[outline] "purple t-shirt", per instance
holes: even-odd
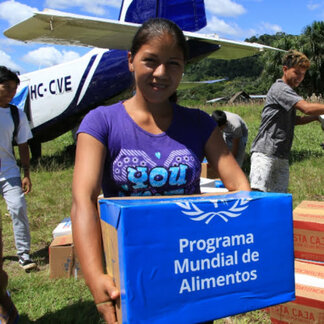
[[[87,133],[94,137],[104,144],[107,149],[107,155],[104,167],[102,186],[104,197],[119,196],[142,196],[184,194],[200,193],[200,181],[201,163],[204,157],[204,146],[216,125],[213,119],[206,113],[198,109],[190,109],[175,105],[172,123],[167,131],[157,135],[149,133],[138,126],[128,114],[122,102],[109,106],[101,106],[89,112],[83,120],[77,133]]]

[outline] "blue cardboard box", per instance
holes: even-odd
[[[191,196],[138,198],[140,197],[100,199],[99,203],[103,240],[108,273],[115,278],[116,284],[121,291],[120,308],[117,315],[119,323],[182,324],[199,323],[290,301],[295,298],[293,240],[292,199],[291,194],[283,194],[252,192],[237,192],[235,193]]]

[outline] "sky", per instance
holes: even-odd
[[[306,26],[310,25],[315,21],[320,21],[324,19],[324,0],[205,0],[207,20],[207,27],[201,30],[202,33],[216,33],[222,38],[226,38],[234,40],[243,40],[252,36],[259,36],[263,34],[275,34],[279,32],[297,35],[301,34]],[[7,38],[2,34],[6,29],[22,20],[31,16],[34,11],[41,11],[47,8],[73,13],[110,19],[118,20],[119,11],[122,0],[5,0],[0,0],[0,65],[4,65],[22,74],[72,60],[81,56],[90,50],[89,48],[59,46],[31,43],[27,44]]]

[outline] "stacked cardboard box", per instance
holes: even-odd
[[[312,201],[303,201],[293,210],[294,228],[294,254],[296,259],[295,264],[296,300],[269,308],[269,312],[273,323],[279,324],[288,323],[324,324],[324,202]]]
[[[296,297],[295,301],[275,306],[268,308],[272,323],[279,324],[293,324],[297,323],[312,324],[324,324],[324,267],[323,265],[305,261],[297,260],[295,262],[295,277]]]
[[[75,252],[72,235],[72,227],[70,218],[64,218],[56,227],[53,231],[53,240],[49,248],[49,258],[50,278],[67,278],[71,277],[78,278],[82,278],[82,274],[79,262]]]
[[[74,247],[73,243],[72,234],[55,237],[49,248],[49,260],[50,274],[50,278],[67,278],[71,277],[78,278],[82,278],[82,274],[80,266]]]
[[[120,302],[117,306],[118,323],[149,323],[162,324],[169,323],[186,324],[203,322],[286,302],[295,299],[292,212],[291,195],[255,192],[238,192],[234,193],[170,197],[139,197],[100,199],[99,204],[104,249],[108,273],[112,276],[121,292]]]
[[[294,226],[294,241],[295,257],[298,258],[324,262],[324,202],[310,201],[303,201],[293,210]]]

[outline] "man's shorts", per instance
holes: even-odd
[[[272,156],[268,156],[262,153],[257,152],[253,152],[251,158],[250,183],[252,190],[257,190],[267,192],[280,192],[285,193],[288,191],[289,175],[289,163],[288,159],[283,159]]]

